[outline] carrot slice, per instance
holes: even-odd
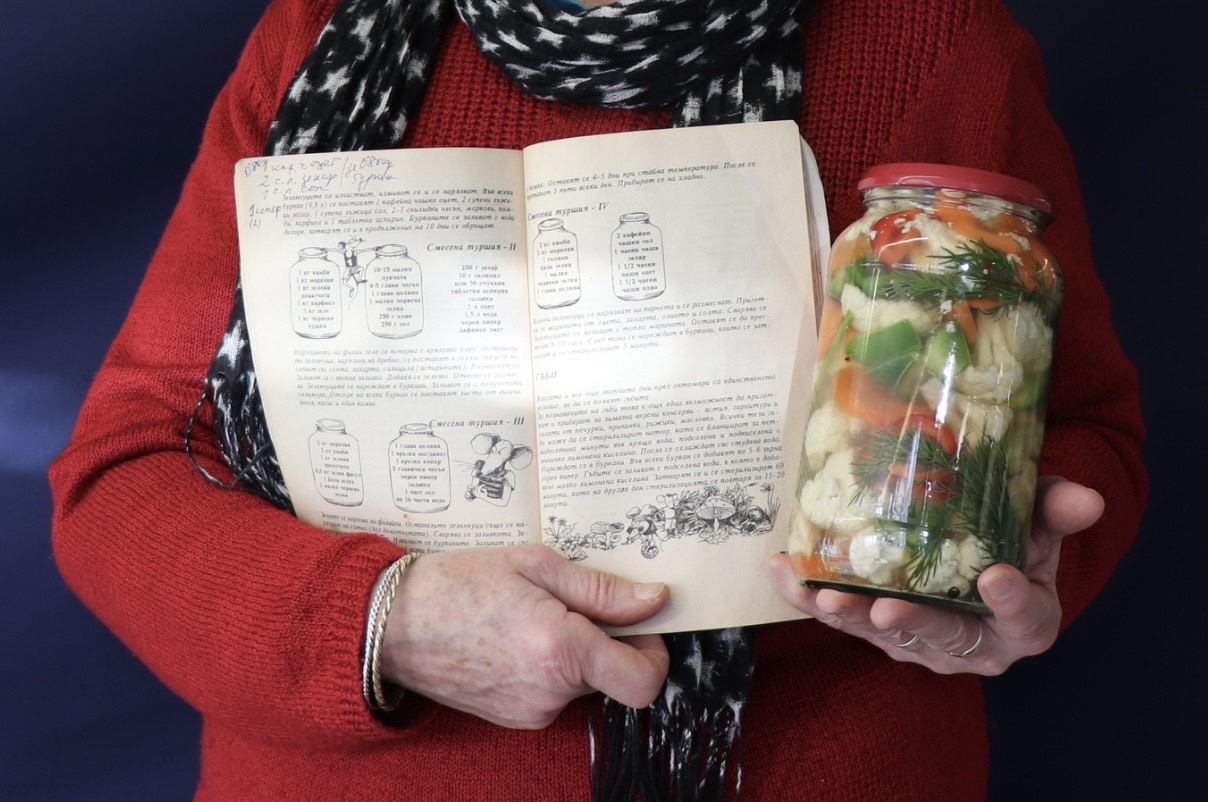
[[[828,575],[829,571],[821,555],[816,552],[805,553],[797,552],[791,552],[789,556],[795,575],[800,578],[820,578]]]
[[[835,402],[842,411],[879,427],[884,427],[910,414],[911,404],[897,397],[882,386],[862,367],[849,363],[836,370],[834,381]]]
[[[968,345],[972,347],[976,339],[977,333],[977,324],[970,301],[966,300],[954,300],[945,318],[954,321],[958,324]]]
[[[991,229],[981,220],[968,210],[957,206],[938,205],[933,212],[937,219],[949,224],[954,232],[973,242],[981,241],[990,247],[1005,254],[1023,255],[1024,246],[1016,239]]]
[[[822,354],[829,354],[836,335],[840,331],[843,318],[843,313],[839,302],[828,296],[823,300],[823,308],[819,325],[817,344],[817,353]]]

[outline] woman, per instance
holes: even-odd
[[[71,443],[53,467],[56,557],[67,582],[109,627],[204,718],[199,799],[582,799],[590,795],[587,715],[599,706],[596,690],[635,708],[649,704],[685,661],[656,638],[612,641],[594,624],[644,620],[666,602],[667,590],[594,574],[537,547],[427,555],[402,571],[382,635],[382,686],[410,692],[394,712],[372,711],[362,685],[367,616],[380,576],[402,556],[400,548],[373,534],[335,536],[304,524],[269,501],[275,492],[256,464],[241,479],[260,494],[224,490],[201,478],[181,444],[205,375],[213,396],[228,398],[234,376],[210,364],[227,323],[238,267],[231,176],[236,159],[275,150],[396,145],[517,147],[559,137],[720,121],[730,113],[797,117],[819,160],[833,232],[860,214],[855,179],[869,165],[892,161],[948,162],[1013,174],[1047,187],[1058,213],[1046,238],[1064,268],[1067,287],[1041,472],[1068,477],[1042,482],[1028,571],[993,566],[978,582],[995,615],[983,622],[951,612],[798,587],[780,559],[771,567],[789,600],[818,619],[758,628],[754,677],[744,697],[741,785],[748,799],[774,799],[793,791],[814,799],[983,797],[987,759],[978,674],[996,674],[1021,657],[1044,650],[1098,590],[1135,533],[1146,491],[1135,375],[1111,333],[1107,297],[1094,274],[1073,165],[1044,103],[1044,82],[1035,45],[992,0],[900,2],[739,3],[629,0],[576,17],[529,3],[458,2],[459,22],[447,4],[276,0],[268,9],[210,115],[201,150],[133,308],[90,392]],[[632,83],[648,85],[663,75],[589,67],[584,93],[572,96],[536,28],[557,29],[569,61],[587,48],[587,34],[621,37],[635,18],[668,28],[683,13],[694,33],[724,21],[695,82],[670,87],[640,110],[601,107]],[[786,92],[738,79],[750,96],[731,107],[698,85],[721,76],[726,87],[749,58],[786,80]],[[204,470],[223,477],[231,443],[200,424],[192,429],[192,456]],[[394,115],[356,117],[340,104],[342,86],[359,96],[406,95]],[[230,408],[221,401],[200,412],[223,435]],[[753,30],[751,52],[731,53]]]

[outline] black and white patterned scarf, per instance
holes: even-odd
[[[622,0],[576,16],[536,0],[342,0],[296,74],[271,126],[265,151],[269,154],[396,148],[420,104],[450,9],[455,8],[482,52],[527,93],[541,99],[634,109],[672,108],[674,126],[799,118],[803,53],[800,25],[812,0]],[[737,797],[741,785],[740,722],[754,664],[751,632],[742,628],[667,636],[672,668],[661,696],[648,711],[636,711],[606,699],[600,719],[591,726],[592,789],[595,800],[718,800]],[[207,400],[212,405],[215,433],[236,485],[288,510],[291,504],[267,430],[246,328],[241,294],[238,286],[229,324],[209,372],[199,411]]]

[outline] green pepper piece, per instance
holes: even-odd
[[[846,284],[851,283],[852,264],[845,265],[845,267],[831,275],[827,280],[826,293],[829,297],[836,299],[841,298],[843,288]]]
[[[928,339],[923,358],[923,362],[928,372],[937,377],[953,376],[963,370],[971,364],[971,355],[967,340],[956,322],[946,321],[937,328]]]
[[[827,295],[837,300],[841,298],[844,287],[849,284],[854,286],[867,296],[874,297],[879,296],[878,285],[888,280],[887,276],[893,272],[871,257],[862,257],[853,260],[828,278],[826,289]]]
[[[854,338],[848,343],[847,350],[848,356],[860,364],[878,381],[895,388],[907,373],[917,362],[923,349],[922,341],[909,322],[904,320]]]

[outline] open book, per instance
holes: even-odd
[[[825,212],[812,155],[792,121],[602,135],[547,142],[524,149],[420,149],[253,158],[236,166],[236,194],[247,321],[267,420],[298,517],[334,531],[374,531],[416,551],[540,541],[593,568],[671,585],[673,601],[657,618],[625,632],[674,631],[753,624],[798,616],[773,587],[766,559],[785,547],[814,349],[814,279],[827,247]]]

